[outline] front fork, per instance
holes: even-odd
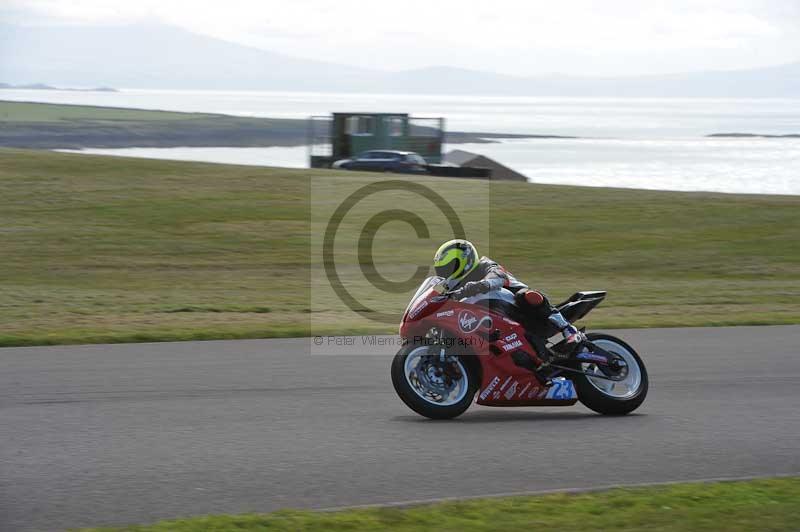
[[[432,356],[437,357],[441,368],[445,368],[444,371],[452,370],[452,367],[447,365],[447,356],[448,358],[446,347],[440,343],[442,338],[442,331],[437,328],[432,328],[426,336],[435,343],[429,347],[429,352]],[[452,378],[457,378],[461,376],[456,374],[457,375],[451,375]],[[438,355],[435,353],[438,348]]]

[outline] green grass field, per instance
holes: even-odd
[[[373,323],[334,304],[312,304],[311,283],[311,182],[317,196],[389,177],[320,170],[294,170],[107,157],[0,149],[0,345],[14,345],[264,337],[323,333],[394,332],[394,326]],[[800,323],[800,198],[579,188],[502,182],[491,184],[491,217],[477,214],[472,206],[485,182],[429,177],[426,182],[458,207],[468,225],[486,227],[487,235],[476,240],[481,251],[499,260],[518,277],[560,299],[579,289],[608,289],[610,297],[586,320],[589,327],[630,327]],[[404,266],[429,263],[437,244],[451,235],[434,227],[429,240],[420,240],[401,223],[389,223],[379,233],[392,246],[376,247],[376,263],[401,279]],[[385,295],[359,279],[352,268],[342,277],[358,298],[401,315],[409,294]],[[343,225],[343,239],[356,240],[362,219]]]
[[[624,489],[578,494],[560,494],[461,501],[402,508],[379,508],[350,510],[337,512],[283,511],[260,515],[214,516],[165,521],[151,525],[97,529],[92,531],[164,532],[279,531],[414,531],[501,531],[505,530],[632,531],[697,532],[701,531],[754,532],[786,531],[797,530],[800,519],[800,478],[780,478],[766,480],[694,484],[681,484],[659,487]]]
[[[188,120],[219,115],[200,113],[187,113],[94,106],[59,104],[46,104],[34,102],[22,102],[0,101],[0,122],[11,122],[52,123],[79,121],[159,121]]]

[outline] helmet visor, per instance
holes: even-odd
[[[444,265],[436,266],[435,269],[436,275],[447,279],[457,271],[459,270],[460,264],[460,260],[455,259]]]

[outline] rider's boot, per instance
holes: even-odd
[[[578,329],[571,325],[557,309],[551,305],[549,301],[545,295],[539,291],[527,289],[521,289],[515,296],[520,306],[528,316],[531,319],[538,321],[546,317],[551,324],[561,331],[564,337],[565,341],[556,352],[558,354],[570,354],[586,339]],[[547,353],[546,349],[543,353]]]
[[[561,331],[564,338],[564,344],[559,351],[566,354],[570,354],[586,340],[585,335],[574,326],[567,321],[559,311],[554,311],[548,316],[548,320]]]

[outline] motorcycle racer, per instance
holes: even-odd
[[[573,342],[568,349],[556,324],[580,320],[605,299],[607,292],[602,290],[585,290],[573,293],[564,303],[549,304],[543,294],[533,300],[540,312],[533,316],[519,304],[531,290],[491,259],[478,256],[469,242],[447,242],[436,256],[437,275],[426,277],[419,286],[403,312],[398,332],[402,343],[391,364],[392,383],[400,399],[415,412],[432,419],[451,419],[463,413],[473,403],[489,406],[571,406],[578,400],[591,410],[606,415],[624,415],[638,408],[644,400],[648,389],[648,375],[641,358],[629,344],[614,336],[598,332],[587,333],[580,342]],[[553,306],[561,315],[550,321]],[[574,332],[565,326],[566,334]]]
[[[528,318],[535,320],[546,319],[562,332],[568,347],[578,346],[585,338],[583,334],[565,319],[559,311],[553,307],[545,295],[537,290],[533,290],[518,280],[497,262],[485,256],[479,257],[476,248],[471,242],[461,239],[454,239],[441,244],[434,257],[434,267],[437,275],[444,278],[449,289],[453,290],[452,297],[458,300],[505,288],[513,293],[518,306]]]

